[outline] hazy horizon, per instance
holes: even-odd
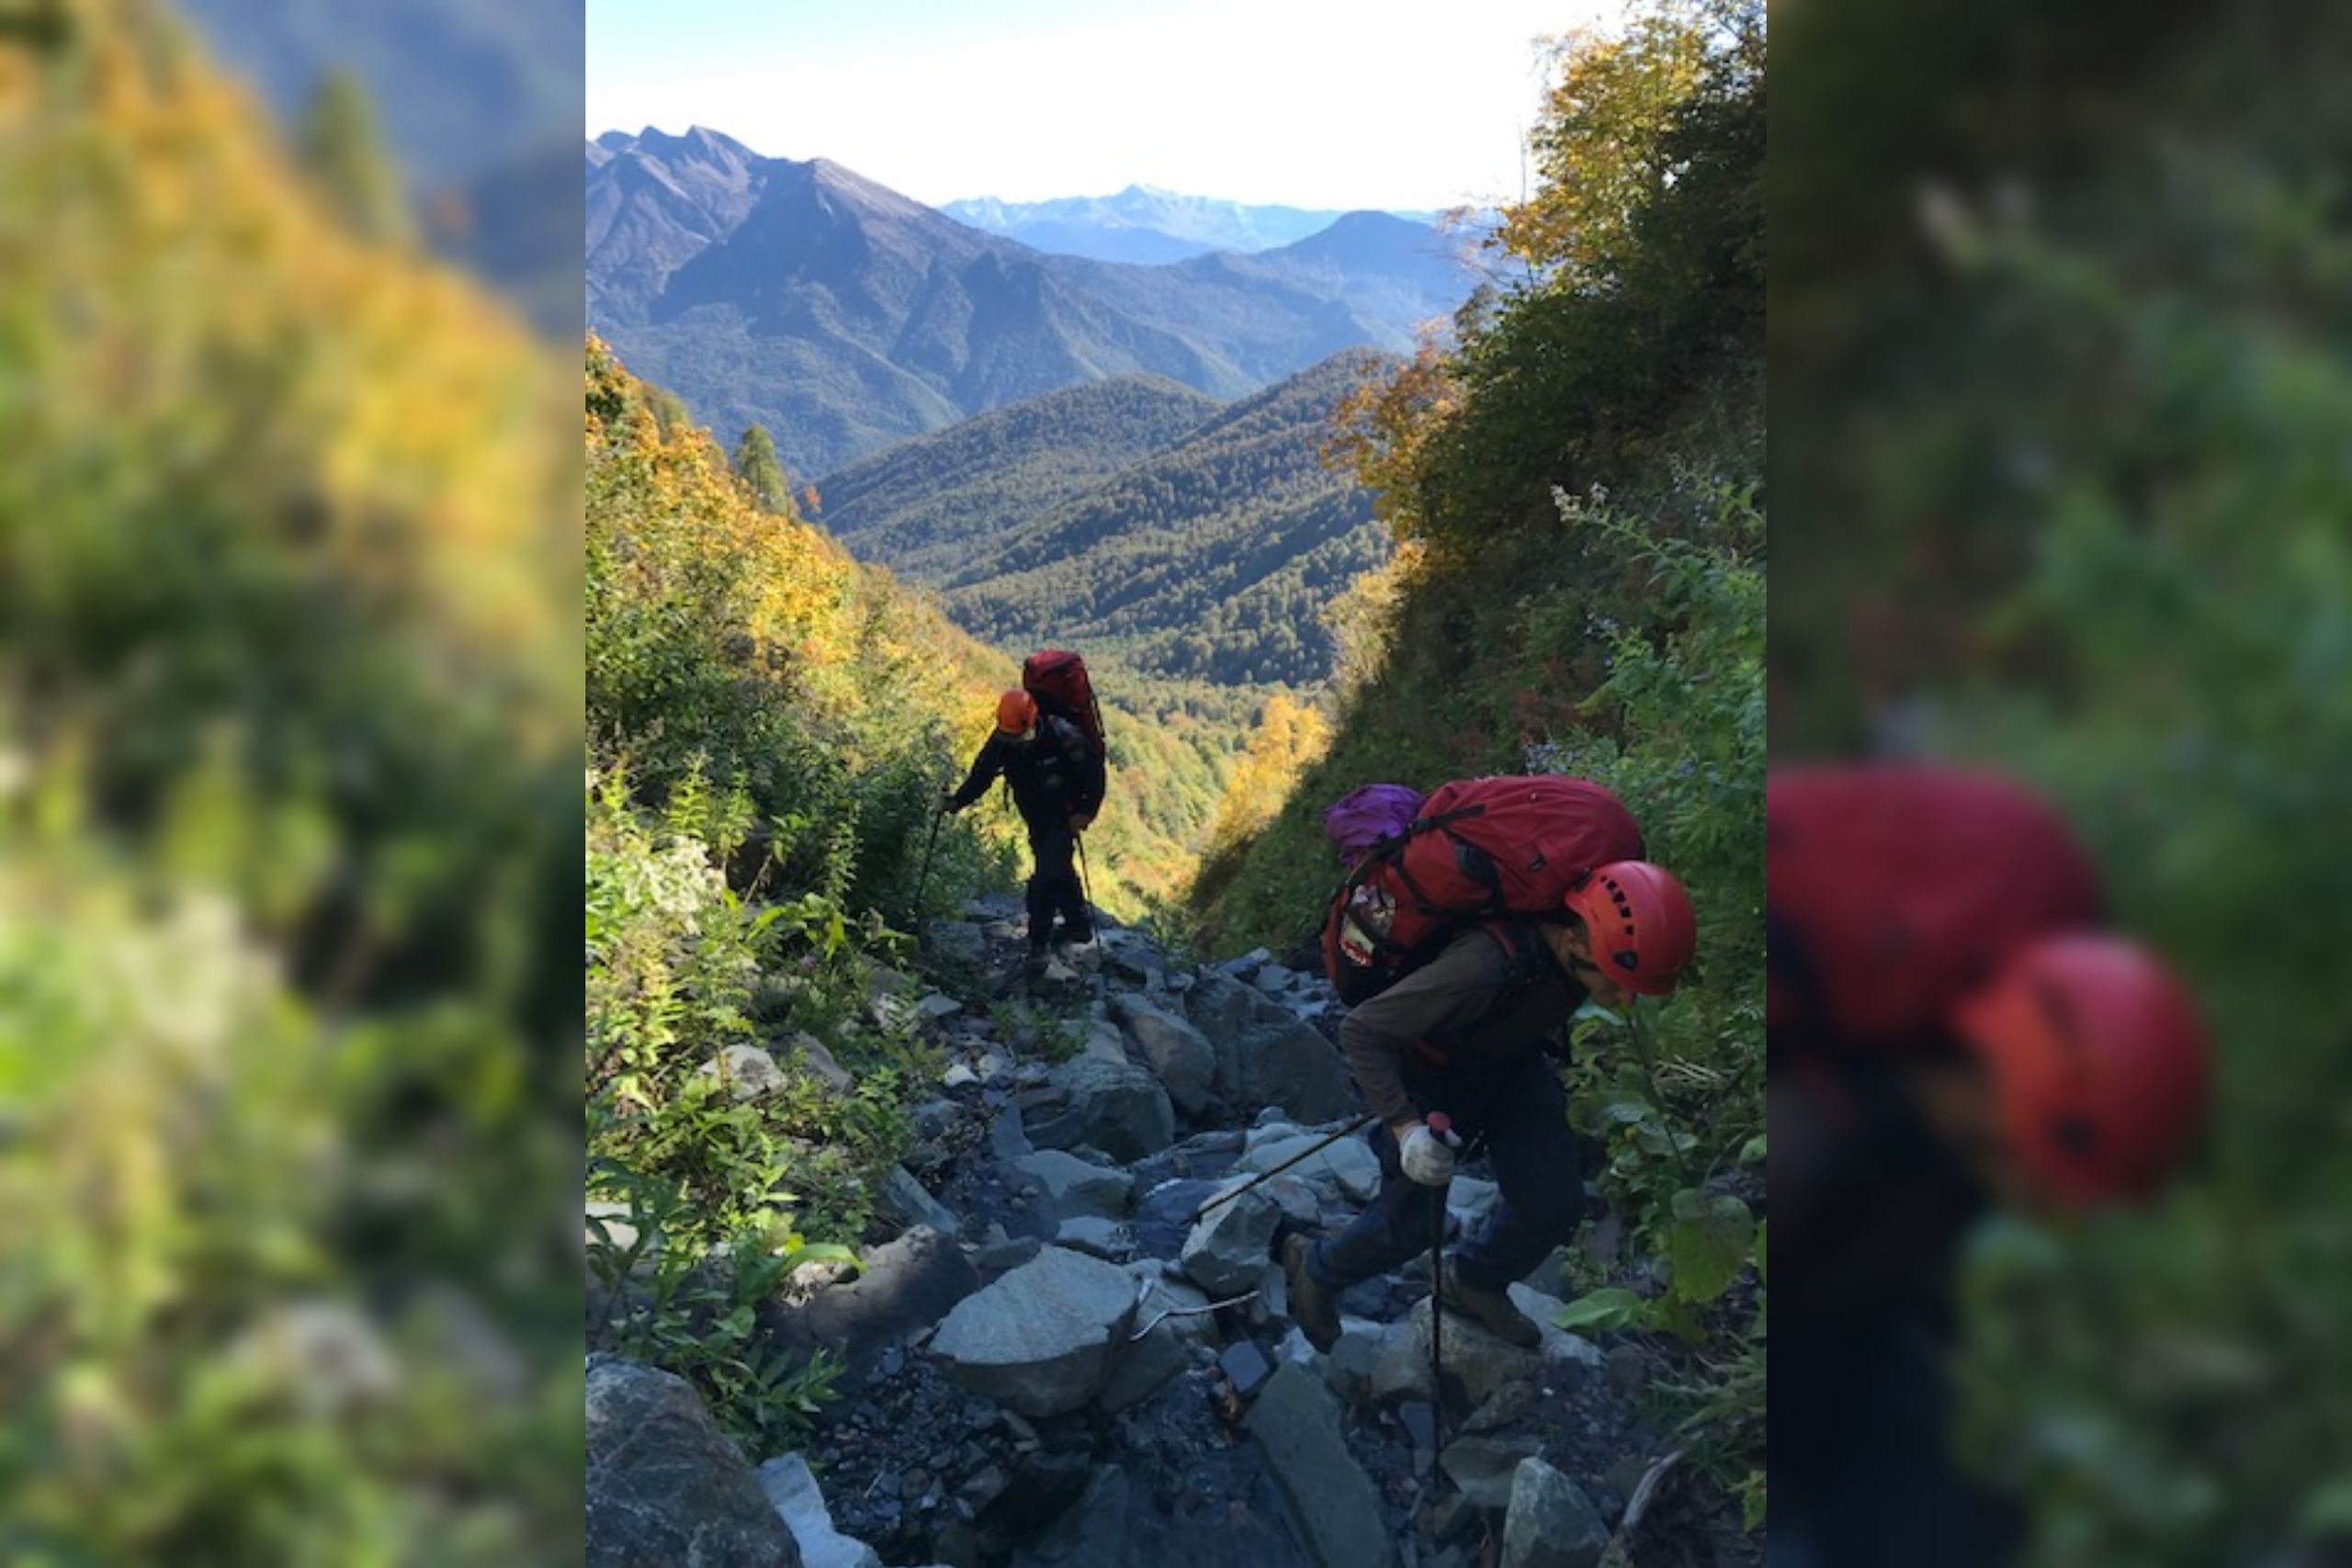
[[[1022,0],[980,10],[946,0],[905,0],[886,9],[820,6],[810,0],[588,0],[585,135],[704,125],[769,156],[829,159],[930,206],[989,197],[1013,203],[1115,194],[1134,186],[1253,206],[1422,211],[1514,200],[1521,190],[1524,142],[1545,81],[1537,40],[1613,17],[1615,0],[1503,0],[1448,15],[1397,0],[1306,0],[1276,9],[1237,0],[1136,0],[1113,11],[1067,0]]]

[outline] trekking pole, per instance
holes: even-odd
[[[1091,929],[1095,917],[1091,893],[1091,880],[1087,865],[1082,832],[1073,831],[1073,837],[1076,847],[1081,885],[1081,897],[1086,908],[1090,929]]]
[[[1187,1222],[1188,1225],[1195,1224],[1207,1213],[1298,1164],[1312,1157],[1337,1142],[1363,1130],[1375,1119],[1374,1114],[1367,1114],[1351,1124],[1320,1140],[1308,1149],[1256,1177],[1250,1181],[1208,1201],[1196,1210]]]
[[[1444,1403],[1442,1360],[1442,1254],[1446,1213],[1444,1201],[1447,1186],[1431,1188],[1432,1235],[1430,1255],[1431,1275],[1431,1344],[1433,1447],[1442,1453]],[[1445,1112],[1433,1111],[1424,1118],[1424,1124],[1432,1135],[1451,1148],[1459,1147],[1459,1140],[1452,1134],[1450,1118]]]
[[[927,878],[941,826],[944,817],[944,801],[935,801],[931,828],[922,862],[914,901],[916,912],[920,916],[923,894],[927,889]]]

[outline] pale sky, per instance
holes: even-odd
[[[1524,138],[1544,85],[1534,41],[1615,16],[1618,0],[587,0],[586,134],[707,125],[773,157],[827,157],[927,204],[985,194],[1017,199],[1108,194],[1134,182],[1247,202],[1323,208],[1430,209],[1519,197]]]

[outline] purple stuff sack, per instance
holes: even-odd
[[[1383,840],[1400,836],[1414,818],[1426,796],[1406,786],[1376,783],[1358,788],[1329,806],[1323,815],[1324,829],[1344,864],[1351,865]]]

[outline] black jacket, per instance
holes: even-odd
[[[1017,809],[1031,827],[1058,823],[1074,815],[1098,812],[1106,788],[1104,764],[1074,724],[1057,716],[1040,715],[1035,739],[1026,742],[1000,731],[992,733],[975,758],[967,777],[950,799],[958,810],[977,801],[1001,774],[1008,781]]]

